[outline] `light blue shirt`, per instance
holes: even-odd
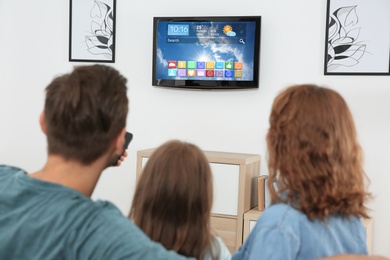
[[[173,252],[165,250],[160,244],[152,242],[143,232],[130,221],[124,217],[114,205],[108,202],[100,201],[95,202],[75,190],[56,184],[42,181],[29,177],[23,170],[13,167],[0,165],[0,259],[73,259],[185,259]]]
[[[215,237],[212,245],[211,252],[205,252],[204,257],[203,255],[203,260],[212,260],[213,258],[213,256],[219,255],[219,256],[218,260],[231,260],[231,254],[230,252],[220,237]]]
[[[367,254],[366,239],[365,231],[362,223],[359,218],[353,217],[348,219],[338,216],[329,218],[328,222],[322,222],[317,220],[311,221],[301,212],[286,204],[281,203],[268,207],[260,217],[256,225],[243,245],[233,256],[232,259],[265,259],[269,260],[276,259],[284,260],[295,259],[309,260],[339,254]]]

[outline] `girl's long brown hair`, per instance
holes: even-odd
[[[174,140],[164,144],[154,151],[144,168],[141,176],[138,181],[129,217],[154,241],[159,242],[166,248],[177,252],[182,255],[201,259],[206,251],[211,252],[212,246],[214,240],[210,228],[210,214],[213,198],[213,190],[211,170],[207,159],[201,150],[192,144]]]
[[[370,195],[365,188],[365,181],[366,177],[362,165],[362,152],[357,140],[357,134],[352,116],[344,99],[336,92],[330,89],[311,85],[299,85],[288,88],[275,98],[270,117],[270,127],[267,135],[269,178],[268,182],[272,201],[289,203],[306,214],[309,219],[316,219],[324,220],[330,216],[339,214],[346,217],[353,215],[358,216],[368,217],[365,204]],[[279,191],[275,191],[272,182],[277,179],[280,183]],[[279,196],[283,194],[288,196]]]

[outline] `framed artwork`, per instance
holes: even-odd
[[[92,62],[107,62],[111,63],[115,62],[115,24],[116,0],[70,0],[70,14],[69,37],[69,61]]]
[[[325,54],[324,75],[390,75],[390,0],[327,0],[327,14],[326,33]]]

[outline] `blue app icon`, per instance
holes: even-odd
[[[224,62],[216,62],[215,64],[215,68],[218,69],[224,69]]]
[[[233,76],[233,70],[225,70],[225,78],[232,78]]]
[[[168,76],[176,76],[177,74],[177,69],[168,69]]]
[[[205,62],[197,62],[197,69],[205,69]]]

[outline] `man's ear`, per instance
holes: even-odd
[[[45,117],[44,110],[40,115],[39,121],[41,129],[44,134],[46,134],[46,128],[45,121]]]
[[[123,153],[123,149],[125,142],[125,138],[126,130],[124,127],[117,136],[115,140],[115,153],[119,155],[120,155]]]

